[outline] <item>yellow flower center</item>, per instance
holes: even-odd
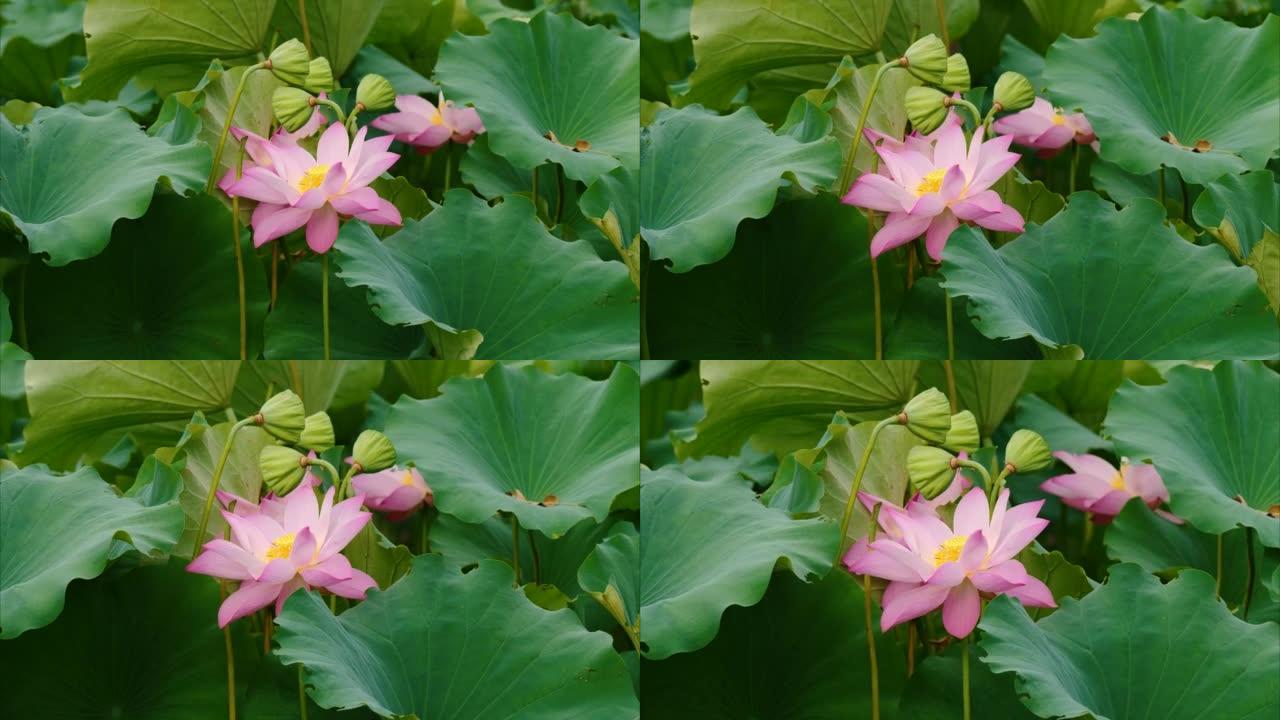
[[[946,169],[935,169],[924,176],[916,188],[915,193],[917,197],[931,193],[935,193],[939,191],[944,177],[947,171]]]
[[[1126,490],[1126,487],[1123,474],[1123,466],[1120,471],[1116,472],[1110,483],[1111,487],[1116,490]]]
[[[287,533],[275,539],[268,550],[267,555],[267,560],[282,559],[290,556],[295,538],[295,533]]]
[[[306,171],[298,182],[296,186],[299,192],[303,192],[320,187],[324,181],[330,166],[325,164],[318,164],[313,166]]]
[[[430,121],[432,125],[438,126],[443,124],[443,120],[442,113],[438,111],[433,113]]]
[[[412,472],[406,471],[403,476],[402,481],[403,486],[409,486],[413,485],[413,481]]]
[[[939,567],[948,562],[954,562],[958,560],[967,540],[965,536],[956,535],[950,538],[942,543],[934,554],[934,564],[935,568]]]
[[[1052,123],[1059,126],[1065,124],[1065,120],[1064,115],[1060,112],[1055,112],[1055,113],[1052,119]]]

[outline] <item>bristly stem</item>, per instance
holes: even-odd
[[[864,473],[869,462],[870,456],[880,433],[886,427],[899,422],[899,417],[895,415],[879,422],[872,430],[856,471],[854,479],[842,518],[837,554],[834,562],[838,563],[843,556],[845,540],[851,518]]]
[[[246,288],[244,264],[240,238],[239,196],[232,196],[232,221],[234,254],[237,272],[239,315],[239,338],[240,360],[247,360],[247,327]],[[237,180],[241,177],[246,142],[242,140],[239,144],[239,149],[236,168],[236,176]]]
[[[260,63],[255,65],[247,67],[240,78],[228,109],[228,113],[219,137],[213,157],[210,173],[206,186],[206,192],[211,193],[215,184],[226,139],[247,81],[254,71],[262,68],[264,64]]]
[[[890,70],[901,66],[895,61],[881,65],[876,72],[863,104],[854,134],[850,141],[850,148],[844,164],[837,189],[841,197],[848,193],[853,177],[854,164],[857,150],[860,144],[872,102],[877,92],[882,77]]]
[[[330,332],[329,274],[329,258],[327,252],[322,254],[322,324],[323,346],[323,360],[331,360]]]
[[[196,534],[193,541],[193,554],[198,554],[208,528],[209,519],[221,478],[235,437],[241,428],[256,422],[256,416],[250,416],[232,425],[229,431],[212,476],[208,493]]]
[[[970,653],[970,638],[966,637],[962,641],[962,692],[963,714],[964,720],[971,720],[970,677],[969,659]]]
[[[879,720],[880,712],[879,679],[878,662],[872,615],[871,584],[871,578],[870,574],[863,574],[864,614],[865,626],[869,658],[869,663],[871,690],[872,720]],[[868,542],[874,542],[881,504],[877,502],[872,511]]]
[[[519,522],[516,515],[512,512],[511,517],[513,560],[514,579],[515,587],[520,587],[521,583],[520,550],[520,545]]]

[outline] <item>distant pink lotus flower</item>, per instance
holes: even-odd
[[[451,140],[456,143],[469,144],[475,136],[486,131],[476,110],[468,107],[458,107],[451,101],[445,100],[441,92],[439,107],[418,95],[402,95],[397,97],[395,103],[399,112],[385,114],[375,119],[371,124],[376,128],[393,134],[397,140],[414,146],[421,152],[430,152]]]
[[[886,534],[868,545],[857,557],[845,556],[846,567],[853,572],[882,578],[890,581],[883,595],[882,632],[942,607],[943,623],[948,632],[959,639],[969,636],[979,619],[982,595],[1006,594],[1031,607],[1056,607],[1051,591],[1039,580],[1030,576],[1015,558],[1049,523],[1036,517],[1043,500],[1008,508],[1008,490],[1003,490],[990,517],[986,497],[981,488],[972,488],[956,506],[952,527],[920,506],[913,513],[887,504],[880,509],[879,521]]]
[[[396,162],[400,155],[386,151],[393,139],[388,136],[365,141],[366,128],[361,128],[349,146],[346,127],[335,122],[321,136],[315,157],[288,137],[256,146],[255,165],[244,170],[239,180],[230,171],[219,185],[228,195],[246,197],[259,202],[252,216],[255,248],[306,225],[307,245],[316,253],[326,253],[336,241],[340,216],[355,217],[371,224],[400,225],[403,219],[396,207],[367,186]],[[268,162],[257,162],[259,156]]]
[[[892,142],[871,143],[883,162],[878,172],[861,174],[843,199],[844,203],[888,213],[884,226],[872,239],[870,250],[873,257],[925,235],[927,252],[936,261],[940,261],[947,239],[963,220],[992,230],[1021,233],[1025,225],[1022,216],[989,188],[1016,164],[1021,156],[1008,150],[1012,137],[1004,136],[983,142],[983,128],[978,128],[967,148],[961,123],[948,119],[933,135]]]
[[[1176,524],[1182,524],[1184,520],[1160,508],[1160,504],[1169,502],[1169,494],[1155,467],[1147,464],[1132,465],[1122,458],[1119,470],[1102,458],[1088,454],[1079,455],[1058,451],[1053,455],[1072,468],[1074,473],[1052,477],[1041,484],[1041,489],[1058,496],[1069,506],[1092,514],[1095,523],[1104,524],[1111,522],[1131,498],[1137,497],[1158,514]]]
[[[402,469],[397,466],[379,472],[359,474],[352,477],[351,482],[355,491],[363,495],[365,506],[373,510],[388,513],[389,519],[398,521],[408,516],[422,504],[433,505],[434,493],[416,468]]]
[[[188,571],[241,582],[239,588],[222,603],[217,615],[220,628],[275,602],[276,613],[280,612],[287,597],[300,588],[318,587],[347,598],[360,599],[377,584],[370,576],[354,568],[340,552],[368,523],[372,515],[360,509],[363,499],[360,495],[334,505],[334,490],[330,489],[319,504],[310,482],[304,482],[282,499],[269,495],[257,505],[228,494],[221,495],[224,502],[235,500],[234,511],[221,511],[232,531],[232,540],[214,539],[204,544],[203,551],[187,567]]]
[[[1083,113],[1064,114],[1042,98],[1036,98],[1032,106],[1024,110],[1000,118],[993,124],[993,129],[1000,134],[1013,136],[1013,143],[1039,149],[1041,157],[1050,157],[1074,141],[1079,144],[1094,144],[1096,149],[1096,137],[1089,122]]]

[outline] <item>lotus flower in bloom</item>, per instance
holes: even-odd
[[[1014,143],[1042,150],[1040,155],[1044,157],[1052,156],[1072,142],[1083,144],[1096,144],[1096,137],[1089,122],[1083,113],[1065,114],[1054,107],[1045,99],[1038,97],[1030,108],[999,118],[992,127],[995,131],[1004,135],[1012,135]]]
[[[1175,524],[1182,524],[1184,520],[1158,507],[1169,500],[1169,494],[1154,465],[1132,465],[1122,458],[1119,470],[1102,458],[1088,454],[1077,455],[1060,451],[1053,454],[1076,472],[1050,478],[1041,485],[1041,489],[1058,496],[1069,506],[1092,514],[1095,523],[1108,524],[1131,498],[1137,497],[1158,514]]]
[[[374,127],[393,134],[397,140],[415,146],[421,152],[430,152],[451,140],[457,143],[470,143],[475,135],[483,133],[485,129],[475,108],[458,107],[451,101],[446,101],[441,93],[439,107],[427,100],[416,95],[398,95],[395,102],[398,112],[383,115],[371,122]]]
[[[310,482],[304,482],[282,499],[269,495],[258,506],[230,495],[221,495],[224,501],[235,500],[235,510],[222,512],[232,531],[232,540],[217,538],[204,544],[203,551],[187,567],[188,571],[241,582],[239,587],[219,607],[218,622],[220,627],[269,605],[274,601],[276,612],[280,611],[286,598],[300,588],[319,587],[346,598],[363,599],[368,589],[377,585],[369,575],[354,568],[340,552],[369,521],[372,515],[360,509],[363,499],[360,495],[334,505],[334,490],[330,489],[319,504]]]
[[[353,489],[364,496],[364,503],[370,509],[388,513],[391,520],[403,519],[423,504],[432,505],[434,496],[432,490],[416,468],[402,469],[398,467],[391,467],[379,472],[359,474],[352,477],[351,481]]]
[[[995,231],[1022,232],[1024,224],[1022,216],[989,188],[1016,164],[1020,156],[1008,151],[1012,137],[1004,136],[983,142],[981,127],[967,146],[961,124],[947,120],[930,138],[873,145],[882,162],[879,172],[860,175],[843,199],[844,203],[888,213],[883,227],[872,240],[870,250],[873,257],[925,235],[927,252],[936,261],[940,261],[947,239],[963,220]]]
[[[1028,575],[1022,564],[1013,558],[1047,526],[1048,521],[1036,517],[1043,500],[1008,508],[1008,491],[1003,489],[990,516],[984,491],[974,487],[958,502],[951,527],[930,511],[909,512],[887,504],[880,509],[879,521],[886,534],[865,547],[856,557],[852,549],[844,561],[851,572],[879,577],[890,581],[883,595],[882,632],[941,607],[945,629],[956,638],[968,637],[979,619],[982,595],[1006,594],[1031,607],[1056,607],[1051,591],[1041,581]]]
[[[317,253],[328,252],[337,238],[340,216],[352,216],[371,224],[400,225],[402,220],[397,208],[367,186],[396,162],[400,155],[386,151],[393,139],[388,136],[365,141],[366,128],[361,128],[350,143],[345,125],[334,123],[321,135],[315,156],[287,137],[257,147],[270,163],[256,162],[236,179],[232,170],[219,185],[229,195],[249,198],[259,202],[252,216],[255,248],[306,225],[307,245]]]

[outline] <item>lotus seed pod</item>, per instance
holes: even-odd
[[[361,79],[357,87],[356,96],[357,105],[367,110],[380,110],[393,107],[396,97],[394,89],[390,82],[381,75],[373,74],[368,74]]]
[[[976,419],[972,412],[965,410],[952,416],[950,428],[942,445],[950,450],[958,452],[972,452],[978,449],[980,442],[980,434]]]
[[[335,435],[330,417],[324,412],[318,412],[306,418],[305,423],[298,442],[299,445],[313,451],[322,452],[334,446],[335,442]]]
[[[377,472],[395,464],[396,460],[396,451],[389,439],[383,434],[375,430],[365,430],[356,439],[353,449],[353,461],[360,466],[360,472]]]
[[[321,56],[310,61],[308,75],[302,86],[311,93],[329,92],[333,90],[334,84],[332,69],[328,60]]]
[[[1012,436],[1006,446],[1005,459],[1011,473],[1036,471],[1050,465],[1053,461],[1051,451],[1045,439],[1039,434],[1033,431],[1025,429],[1018,429]]]
[[[948,109],[946,104],[947,96],[943,93],[933,88],[923,87],[912,87],[907,90],[905,98],[905,109],[914,129],[921,134],[927,134],[936,130],[945,121],[948,114]]]
[[[998,79],[994,87],[993,102],[1003,111],[1018,111],[1031,106],[1035,100],[1035,91],[1029,80],[1024,76],[1018,73],[1010,71],[1002,74]]]
[[[303,43],[295,38],[283,42],[272,51],[268,58],[268,68],[280,80],[290,85],[301,86],[306,82],[310,69],[310,57]]]
[[[929,446],[915,446],[909,451],[907,459],[907,470],[912,487],[926,498],[931,500],[942,494],[950,485],[956,472],[956,458],[941,448]]]
[[[908,48],[899,62],[904,65],[909,72],[928,85],[937,85],[941,83],[948,68],[948,57],[947,48],[939,38],[933,33],[919,39]]]
[[[273,396],[262,405],[255,419],[256,423],[272,435],[286,442],[297,443],[306,423],[305,408],[301,399],[290,390],[285,390]]]
[[[944,90],[950,92],[964,92],[969,90],[971,86],[970,70],[966,60],[963,55],[957,53],[949,56],[947,62],[947,68],[940,86]]]
[[[303,89],[289,87],[280,87],[273,92],[272,101],[273,112],[278,122],[289,132],[297,131],[310,119],[314,110],[313,104],[314,98]]]
[[[260,451],[259,468],[264,482],[270,490],[280,497],[293,490],[305,476],[307,463],[306,456],[294,449],[280,445],[267,445]]]
[[[928,442],[935,444],[943,444],[951,425],[951,411],[948,397],[936,388],[929,388],[913,398],[907,403],[899,417],[899,423],[906,425],[911,432]]]

